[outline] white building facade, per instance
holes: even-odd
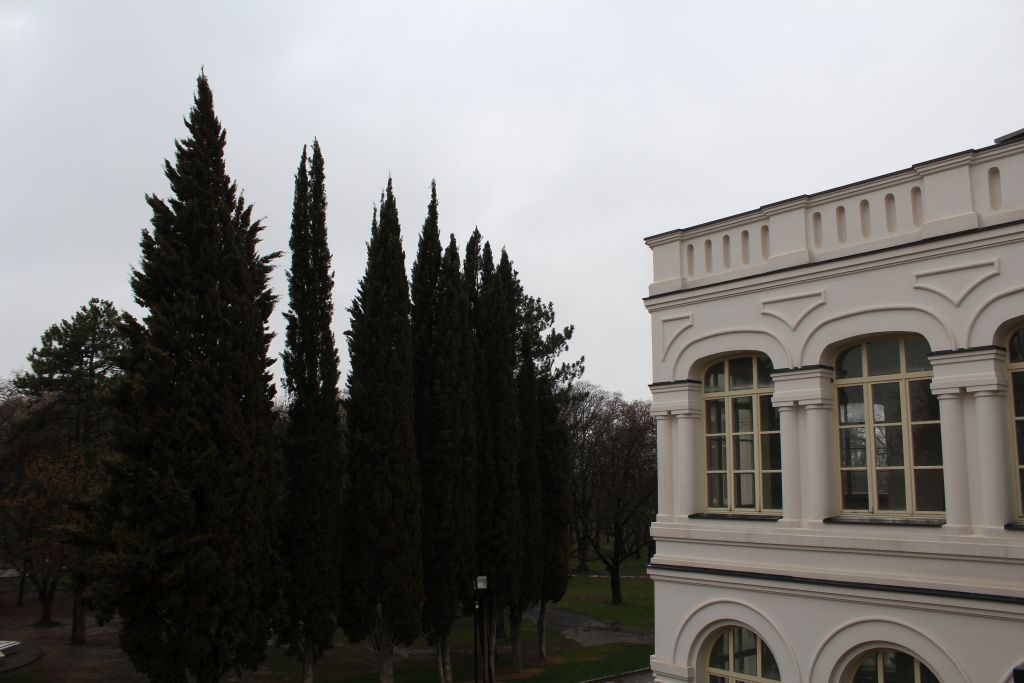
[[[1024,660],[1024,133],[1018,131],[987,148],[954,154],[891,174],[646,239],[653,253],[654,277],[645,303],[652,319],[653,407],[658,426],[658,516],[651,529],[658,548],[648,571],[655,583],[656,643],[651,665],[660,683],[858,683],[1006,683]]]

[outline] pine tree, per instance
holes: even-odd
[[[285,386],[289,396],[287,432],[283,449],[286,475],[286,488],[281,540],[282,558],[286,573],[284,621],[278,627],[279,642],[287,645],[303,664],[303,681],[313,681],[313,665],[332,644],[339,594],[342,452],[339,387],[339,359],[331,327],[333,315],[331,257],[327,242],[324,160],[318,142],[314,140],[308,165],[305,146],[296,172],[290,245],[292,251],[291,268],[288,274],[290,309],[287,313],[286,347],[282,356]]]
[[[255,668],[264,657],[272,613],[278,604],[279,583],[276,505],[280,495],[280,462],[272,432],[273,383],[270,372],[268,319],[276,302],[267,285],[274,255],[260,256],[257,250],[262,227],[224,170],[225,133],[214,112],[212,91],[202,73],[186,124],[190,136],[176,143],[175,164],[164,163],[173,196],[167,201],[148,195],[153,228],[142,232],[140,265],[131,278],[136,301],[147,313],[142,321],[126,323],[129,345],[120,399],[119,459],[110,464],[106,505],[109,527],[107,550],[95,563],[102,580],[95,593],[106,619],[116,611],[121,617],[120,643],[139,671],[158,681],[216,681],[229,672]]]
[[[390,178],[380,206],[380,218],[372,221],[366,271],[352,305],[349,344],[351,371],[348,382],[348,485],[345,501],[343,604],[339,619],[353,643],[369,636],[377,653],[381,683],[393,682],[393,652],[395,644],[410,644],[419,633],[423,597],[421,543],[421,499],[415,448],[414,415],[414,389],[409,296],[396,202]]]
[[[514,338],[515,324],[515,296],[511,264],[504,251],[498,266],[494,267],[490,244],[485,244],[482,255],[478,334],[481,353],[480,426],[477,475],[478,489],[477,502],[478,535],[477,552],[478,574],[488,576],[489,602],[486,606],[487,680],[494,681],[494,660],[498,619],[519,597],[519,576],[522,542],[519,487],[519,419],[515,377],[516,353]]]

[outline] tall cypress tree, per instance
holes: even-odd
[[[128,322],[129,346],[120,404],[119,459],[112,464],[106,501],[110,524],[107,550],[96,561],[103,580],[95,591],[107,619],[115,610],[121,617],[120,643],[138,669],[156,681],[216,681],[228,672],[255,667],[263,659],[273,611],[279,598],[275,505],[279,498],[280,462],[272,434],[273,383],[270,373],[268,320],[275,300],[267,285],[274,255],[262,256],[256,251],[262,228],[224,170],[225,133],[214,112],[212,94],[205,75],[199,75],[194,104],[185,123],[190,136],[176,143],[175,163],[164,162],[173,195],[167,202],[149,195],[153,230],[143,230],[141,266],[131,276],[135,299],[147,313],[141,323]]]
[[[504,251],[497,267],[493,267],[493,258],[489,243],[484,245],[482,258],[478,332],[481,351],[481,407],[479,456],[477,472],[478,489],[477,502],[478,535],[477,552],[478,573],[488,577],[489,598],[486,637],[488,645],[487,680],[494,680],[494,659],[498,618],[518,598],[522,542],[519,486],[519,426],[515,371],[516,366],[515,331],[515,296],[511,264]]]
[[[281,539],[282,557],[287,575],[283,590],[285,601],[284,618],[278,629],[279,642],[287,645],[303,664],[303,681],[312,681],[314,663],[331,647],[339,598],[342,449],[339,388],[339,359],[331,327],[333,316],[331,257],[327,242],[326,199],[323,157],[318,142],[314,140],[308,165],[305,146],[296,175],[290,243],[292,255],[288,276],[290,309],[285,315],[287,322],[285,351],[282,355],[285,386],[289,395],[287,432],[283,449],[286,475],[285,507]]]
[[[353,643],[369,636],[377,653],[381,683],[393,682],[393,646],[411,643],[419,633],[423,597],[421,543],[421,497],[415,448],[414,417],[414,389],[409,296],[396,202],[390,178],[380,206],[380,219],[372,221],[366,270],[351,308],[351,328],[348,334],[351,368],[348,384],[348,486],[344,504],[345,510],[343,580],[343,605],[339,619]]]

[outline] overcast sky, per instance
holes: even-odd
[[[200,67],[205,67],[227,135],[227,169],[266,224],[265,249],[287,250],[294,170],[303,144],[318,136],[326,159],[330,241],[336,272],[336,333],[346,367],[347,307],[363,272],[371,211],[390,173],[394,179],[408,263],[412,260],[433,177],[437,179],[442,234],[454,233],[462,245],[475,224],[495,247],[506,246],[528,292],[554,302],[560,322],[577,326],[571,354],[586,356],[587,379],[631,398],[647,398],[651,372],[649,318],[641,303],[652,273],[644,237],[895,170],[948,153],[986,146],[999,135],[1024,127],[1024,4],[1018,0],[962,2],[478,2],[65,2],[0,0],[0,377],[27,367],[25,357],[47,326],[70,315],[93,295],[137,314],[127,282],[150,214],[143,195],[168,196],[161,165],[182,135]],[[283,330],[285,257],[274,275],[275,290],[282,296],[272,326]]]

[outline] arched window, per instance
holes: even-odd
[[[706,507],[710,510],[756,513],[765,511],[782,513],[781,449],[779,415],[771,402],[773,383],[770,374],[773,369],[770,360],[764,355],[733,357],[716,363],[707,370],[704,381],[705,436],[705,475]]]
[[[853,673],[849,679],[849,683],[941,683],[935,675],[928,667],[911,655],[903,652],[891,649],[884,649],[870,652],[860,658],[854,665]]]
[[[773,654],[766,644],[753,632],[743,627],[731,626],[721,631],[716,637],[709,652],[706,667],[706,683],[759,683],[769,681],[776,682],[781,681],[778,665]]]
[[[927,340],[916,335],[872,339],[844,349],[836,358],[836,411],[839,447],[841,506],[843,513],[864,514],[942,516],[945,509],[940,425],[938,401],[930,391],[932,373]]]
[[[1014,460],[1016,476],[1017,500],[1017,517],[1024,517],[1024,329],[1020,329],[1012,336],[1009,346],[1009,364],[1012,392],[1012,409],[1014,452],[1016,456]]]

